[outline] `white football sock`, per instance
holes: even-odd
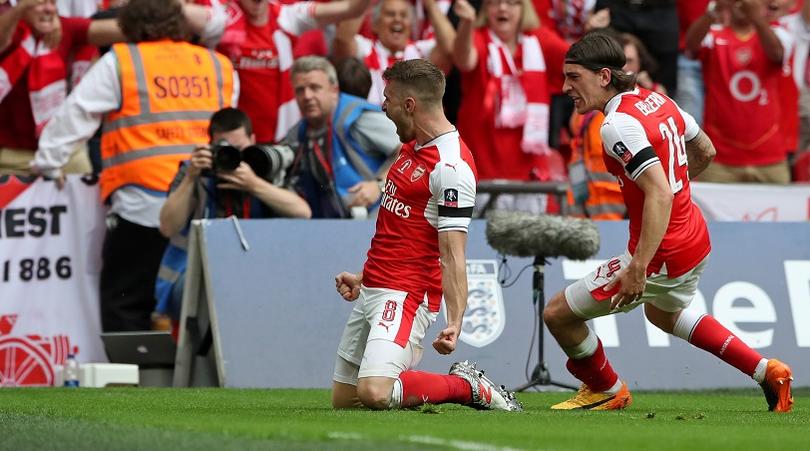
[[[617,394],[620,390],[623,384],[622,380],[617,378],[617,380],[615,384],[609,389],[604,392],[606,393],[613,394],[613,395]]]
[[[752,377],[757,383],[761,384],[765,379],[766,371],[767,369],[768,359],[762,358],[756,367]]]
[[[693,310],[682,310],[675,323],[672,334],[690,343],[691,335],[699,322],[706,315]]]
[[[592,356],[596,351],[598,347],[598,338],[592,329],[588,328],[588,334],[582,342],[575,346],[571,347],[562,347],[563,350],[568,357],[575,360],[582,359]]]
[[[403,391],[401,379],[397,378],[394,382],[388,408],[391,409],[397,409],[401,408],[401,404]]]

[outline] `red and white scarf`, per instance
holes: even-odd
[[[522,68],[518,70],[510,51],[491,30],[487,30],[488,34],[488,43],[487,70],[491,76],[486,95],[487,102],[492,102],[491,108],[495,117],[495,127],[500,128],[516,128],[523,127],[523,135],[521,147],[524,152],[536,154],[545,154],[549,152],[548,144],[549,124],[549,96],[545,71],[546,67],[538,37],[528,34],[520,34],[519,43],[522,49]]]
[[[64,61],[55,49],[50,49],[41,41],[37,41],[29,29],[23,25],[24,34],[21,43],[0,62],[0,103],[10,93],[12,89],[20,80],[27,69],[27,81],[31,107],[35,124],[37,138],[44,127],[67,96],[67,73]]]
[[[589,15],[595,4],[595,0],[552,0],[552,19],[556,22],[558,31],[563,38],[569,40],[576,40],[582,37],[585,31],[585,24]]]
[[[385,85],[382,75],[384,71],[398,61],[406,60],[427,58],[413,41],[409,42],[404,49],[393,53],[382,44],[378,39],[374,39],[363,59],[371,74],[372,84],[367,101],[376,105],[381,105],[384,99],[383,92]],[[358,39],[368,39],[359,36]]]

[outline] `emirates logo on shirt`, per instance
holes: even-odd
[[[411,207],[402,202],[396,198],[397,187],[391,180],[387,180],[381,196],[380,203],[381,208],[385,209],[398,216],[404,219],[408,219],[410,217]]]

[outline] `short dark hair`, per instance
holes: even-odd
[[[343,92],[362,98],[367,98],[372,85],[372,81],[370,71],[360,59],[353,57],[343,58],[338,64],[336,68],[339,88]]]
[[[182,6],[179,0],[131,0],[119,11],[118,22],[124,35],[132,42],[143,42],[167,39],[178,41],[186,40],[190,35],[187,28],[186,21],[183,15]]]
[[[209,124],[208,131],[209,139],[213,139],[214,134],[229,132],[244,127],[246,133],[249,137],[253,133],[251,120],[245,112],[236,108],[227,107],[219,110],[212,115]]]
[[[383,74],[383,79],[388,82],[396,82],[402,86],[408,93],[419,100],[435,107],[437,106],[441,107],[446,83],[445,77],[442,71],[432,63],[426,60],[420,59],[410,59],[412,60],[399,61],[385,70]]]
[[[615,38],[604,32],[597,30],[587,34],[568,49],[565,58],[565,64],[576,64],[594,72],[598,72],[605,67],[611,71],[610,85],[619,92],[631,91],[636,85],[636,75],[624,72],[623,68],[626,63],[623,47]]]

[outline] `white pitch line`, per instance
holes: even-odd
[[[397,438],[402,442],[439,446],[466,451],[522,451],[520,448],[500,447],[486,443],[467,441],[452,439],[445,439],[431,436],[419,435],[402,435]],[[331,439],[342,440],[366,440],[371,438],[359,433],[349,432],[328,432],[327,437]]]
[[[357,433],[341,432],[328,432],[327,437],[332,439],[347,440],[361,440],[365,438],[362,434]]]
[[[500,447],[493,445],[484,443],[467,441],[452,439],[445,439],[431,436],[417,435],[412,435],[408,436],[400,436],[399,439],[406,442],[424,444],[448,447],[466,451],[521,451],[517,448],[505,447]]]

